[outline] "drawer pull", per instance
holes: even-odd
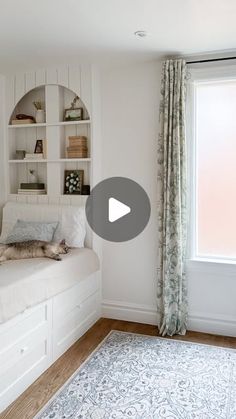
[[[23,354],[28,350],[28,348],[26,345],[24,348],[23,346],[20,350],[20,353]]]

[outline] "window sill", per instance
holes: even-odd
[[[196,257],[194,258],[190,258],[189,261],[192,262],[201,262],[206,263],[221,264],[225,264],[236,265],[236,259],[231,259],[217,258],[211,257],[213,258],[207,257]]]
[[[236,261],[234,260],[217,259],[197,258],[193,258],[195,259],[187,259],[186,265],[186,269],[187,273],[194,272],[207,273],[217,275],[231,275],[236,276]]]

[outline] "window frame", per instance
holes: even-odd
[[[236,259],[228,258],[225,257],[198,255],[196,246],[197,242],[197,175],[197,148],[196,105],[196,86],[199,84],[205,84],[228,81],[236,81],[236,64],[232,63],[222,66],[209,63],[209,64],[203,67],[198,65],[189,66],[188,71],[186,114],[186,125],[187,147],[188,187],[188,212],[189,216],[188,223],[187,261],[188,266],[196,265],[197,262],[200,268],[202,265],[206,266],[207,262],[218,269],[219,265],[226,266],[230,269],[229,264],[235,273],[236,267]]]

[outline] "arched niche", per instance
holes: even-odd
[[[17,114],[23,114],[30,115],[34,117],[36,110],[33,104],[34,101],[41,102],[46,113],[45,123],[58,122],[63,122],[65,114],[65,109],[69,109],[75,97],[79,95],[68,88],[61,85],[45,84],[34,88],[26,93],[18,102],[10,115],[9,124],[10,126],[12,124],[12,120],[15,120]],[[76,108],[83,108],[83,120],[90,120],[90,113],[80,96],[76,103]],[[52,110],[52,103],[48,104],[49,100],[52,101],[52,95],[50,95],[50,100],[47,92],[52,86],[55,92],[54,93],[55,98],[54,105],[54,116],[52,121],[52,112],[48,113],[50,107]],[[58,115],[57,120],[55,120],[55,115]]]

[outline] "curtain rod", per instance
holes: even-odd
[[[207,59],[192,61],[187,61],[186,64],[192,64],[203,63],[214,62],[221,61],[234,60],[236,59],[235,55],[234,57],[229,57],[219,58]]]

